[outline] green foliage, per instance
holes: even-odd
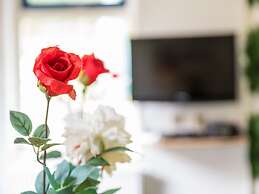
[[[22,138],[17,138],[14,140],[14,144],[26,144],[31,145],[26,139]]]
[[[104,192],[100,194],[113,194],[120,190],[120,188],[115,188],[117,189],[112,189]]]
[[[249,34],[247,44],[246,51],[248,62],[246,69],[246,73],[249,81],[251,91],[254,92],[255,92],[259,91],[259,28],[252,30]]]
[[[113,194],[117,192],[119,188],[110,190],[100,193],[98,191],[98,187],[100,183],[99,179],[101,178],[100,173],[100,169],[106,164],[101,158],[97,157],[87,162],[87,164],[79,166],[75,166],[68,162],[64,160],[57,166],[56,170],[52,174],[47,167],[44,168],[47,176],[46,182],[47,182],[46,188],[47,194],[105,194]],[[43,172],[41,172],[37,177],[35,185],[36,192],[30,191],[25,192],[21,194],[42,194],[42,190]]]
[[[57,151],[52,151],[48,153],[47,152],[46,158],[49,159],[60,158],[62,156],[61,152]],[[40,159],[43,159],[43,153],[40,157]]]
[[[56,189],[60,188],[60,186],[56,180],[55,179],[54,175],[52,175],[49,169],[47,169],[49,168],[45,166],[44,169],[48,178],[49,182],[53,189],[58,190]]]
[[[89,176],[89,178],[96,180],[98,180],[98,179],[100,176],[100,172],[99,168],[95,168]]]
[[[28,139],[31,144],[36,147],[39,147],[46,144],[50,139],[43,138],[33,137],[29,137]]]
[[[48,155],[46,156],[48,159],[52,158],[50,159],[56,158],[60,158],[62,156],[61,152],[57,151],[52,151],[46,154]]]
[[[60,185],[63,185],[69,176],[72,170],[71,165],[70,163],[69,163],[65,160],[63,161],[58,165],[54,175],[56,180],[62,184]]]
[[[52,147],[58,145],[62,145],[58,143],[52,143],[50,144],[46,144],[41,147],[41,150],[44,151]]]
[[[48,194],[93,194],[93,193],[97,194],[97,189],[100,182],[98,179],[100,178],[99,168],[100,166],[92,166],[88,164],[87,165],[77,166],[77,167],[66,161],[62,161],[57,167],[56,172],[55,170],[52,174],[46,166],[45,171],[47,175],[47,185],[46,190]],[[38,194],[42,194],[42,171],[38,176],[35,183],[35,187]]]
[[[87,164],[89,165],[96,166],[108,166],[109,164],[106,160],[99,156],[97,157],[95,157],[90,160],[89,160]]]
[[[35,182],[35,187],[36,191],[38,194],[42,194],[43,188],[43,171],[41,171],[38,175]],[[46,185],[45,190],[46,192],[49,188],[49,181],[47,177],[46,180]]]
[[[75,187],[74,191],[77,192],[87,189],[91,188],[92,189],[96,188],[96,186],[101,182],[99,181],[94,179],[88,178],[86,180],[76,187]]]
[[[96,168],[93,166],[87,165],[77,166],[71,173],[71,176],[75,178],[75,184],[80,184],[84,182],[94,170]]]
[[[251,171],[252,175],[254,178],[258,178],[259,176],[259,115],[252,115],[249,122],[249,130],[250,148],[250,154],[249,152],[251,167]]]
[[[33,135],[33,137],[46,138],[46,128],[45,124],[41,124],[43,125],[38,126],[34,132]],[[49,137],[50,131],[47,125],[47,139]]]
[[[97,193],[96,189],[90,189],[92,188],[88,189],[75,193],[78,194],[97,194]]]
[[[17,132],[24,136],[29,136],[32,130],[32,123],[29,117],[25,114],[20,112],[14,111],[10,111],[10,120],[13,127]]]
[[[250,5],[255,5],[253,4],[259,3],[259,0],[248,0],[248,1]]]
[[[113,152],[120,151],[124,151],[122,152],[126,151],[133,152],[133,151],[125,147],[112,147],[114,148],[107,149],[102,152],[103,153]]]
[[[54,191],[53,189],[53,194],[73,194],[73,190],[72,192],[73,186],[69,186],[67,187],[66,187],[59,189],[58,190],[54,192]]]

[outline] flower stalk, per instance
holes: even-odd
[[[47,151],[45,149],[43,156],[43,194],[46,194],[46,189],[45,191],[46,185],[46,174],[45,170],[46,164],[47,155]],[[45,119],[45,138],[48,138],[48,120],[49,108],[51,97],[47,96],[46,97],[47,101],[47,105]]]
[[[87,89],[87,85],[85,85],[83,86],[82,95],[82,103],[81,107],[82,105],[81,110],[81,117],[83,120],[84,111],[84,107],[86,95]]]

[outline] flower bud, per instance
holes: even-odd
[[[37,86],[41,92],[46,93],[47,93],[47,88],[43,86],[40,82],[41,81],[38,81]]]
[[[81,70],[79,76],[79,80],[83,85],[87,86],[88,80],[88,78],[83,71],[84,70]]]

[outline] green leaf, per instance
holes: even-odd
[[[105,153],[112,152],[121,151],[125,151],[134,152],[126,147],[112,147],[114,148],[110,148],[103,151],[102,154]]]
[[[118,188],[114,189],[108,190],[100,194],[113,194],[120,190],[120,188]]]
[[[29,117],[25,114],[20,112],[14,111],[10,111],[10,120],[13,127],[17,132],[24,136],[29,136],[32,130],[32,123]]]
[[[42,146],[41,150],[44,151],[52,147],[58,145],[62,145],[58,143],[53,143],[51,144],[46,144]]]
[[[57,192],[53,189],[48,189],[50,190],[46,193],[49,194],[57,194]]]
[[[87,162],[88,165],[97,166],[108,166],[109,165],[108,161],[107,161],[101,157],[95,157],[91,159]]]
[[[50,184],[56,191],[60,186],[56,181],[54,177],[51,173],[49,169],[47,168],[49,167],[44,167],[44,169],[48,178]]]
[[[32,137],[28,138],[29,142],[33,145],[37,147],[39,147],[47,143],[50,139],[42,138],[35,137]]]
[[[20,193],[23,194],[38,194],[32,191],[27,191],[25,192]]]
[[[95,189],[96,187],[100,182],[100,181],[89,178],[86,179],[86,180],[77,187],[75,188],[75,192],[77,192],[92,188],[94,187]]]
[[[248,129],[249,141],[250,144],[249,147],[250,167],[253,178],[258,178],[259,176],[259,115],[257,114],[255,114],[251,116],[249,122],[249,131]]]
[[[70,177],[67,177],[63,183],[62,187],[63,186],[64,187],[73,185],[76,179],[77,178],[72,177],[68,176]]]
[[[26,144],[31,145],[26,139],[22,138],[17,138],[14,140],[14,144]]]
[[[72,192],[73,186],[68,186],[70,187],[67,187],[60,189],[56,191],[56,194],[73,194],[73,190]]]
[[[258,67],[259,57],[258,51],[259,53],[259,27],[255,27],[257,28],[253,28],[249,33],[247,38],[246,51],[246,64],[247,62],[246,69],[246,73],[249,83],[251,92],[258,92],[259,90],[259,69]],[[255,1],[259,1],[257,0],[252,0]]]
[[[57,151],[52,151],[48,153],[47,154],[46,158],[49,159],[60,158],[62,156],[61,152]],[[41,154],[40,159],[43,159],[43,155],[42,156]]]
[[[71,170],[70,165],[65,159],[64,161],[63,161],[58,165],[54,175],[55,175],[55,179],[63,184],[69,175]]]
[[[100,169],[98,168],[96,168],[90,173],[89,178],[96,180],[98,180],[100,176]]]
[[[57,151],[52,151],[48,153],[47,152],[47,157],[48,159],[53,158],[60,158],[62,156],[61,152]]]
[[[87,165],[82,165],[84,166],[79,166],[74,169],[71,174],[72,177],[76,178],[75,180],[75,184],[79,185],[80,184],[84,182],[94,170],[96,167],[91,166]]]
[[[45,124],[41,124],[43,125],[38,126],[34,132],[33,135],[33,137],[46,138],[45,133],[46,133],[46,129]],[[50,131],[47,125],[47,139],[49,137]]]
[[[36,191],[38,194],[42,194],[43,188],[43,171],[41,171],[38,175],[36,179],[35,186]],[[45,191],[47,191],[49,187],[49,182],[47,176],[46,179],[46,184]]]
[[[91,189],[93,188],[89,189],[75,193],[78,194],[97,194],[97,193],[96,189]]]

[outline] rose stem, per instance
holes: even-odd
[[[46,174],[45,170],[46,164],[47,153],[48,152],[44,151],[43,160],[43,194],[46,194]],[[47,106],[45,118],[45,138],[48,138],[48,123],[47,125],[48,120],[49,106],[51,97],[47,96],[46,95],[47,101]]]
[[[85,99],[86,97],[87,87],[85,84],[84,87],[82,91],[82,103],[81,116],[82,120],[83,119],[84,109]]]

